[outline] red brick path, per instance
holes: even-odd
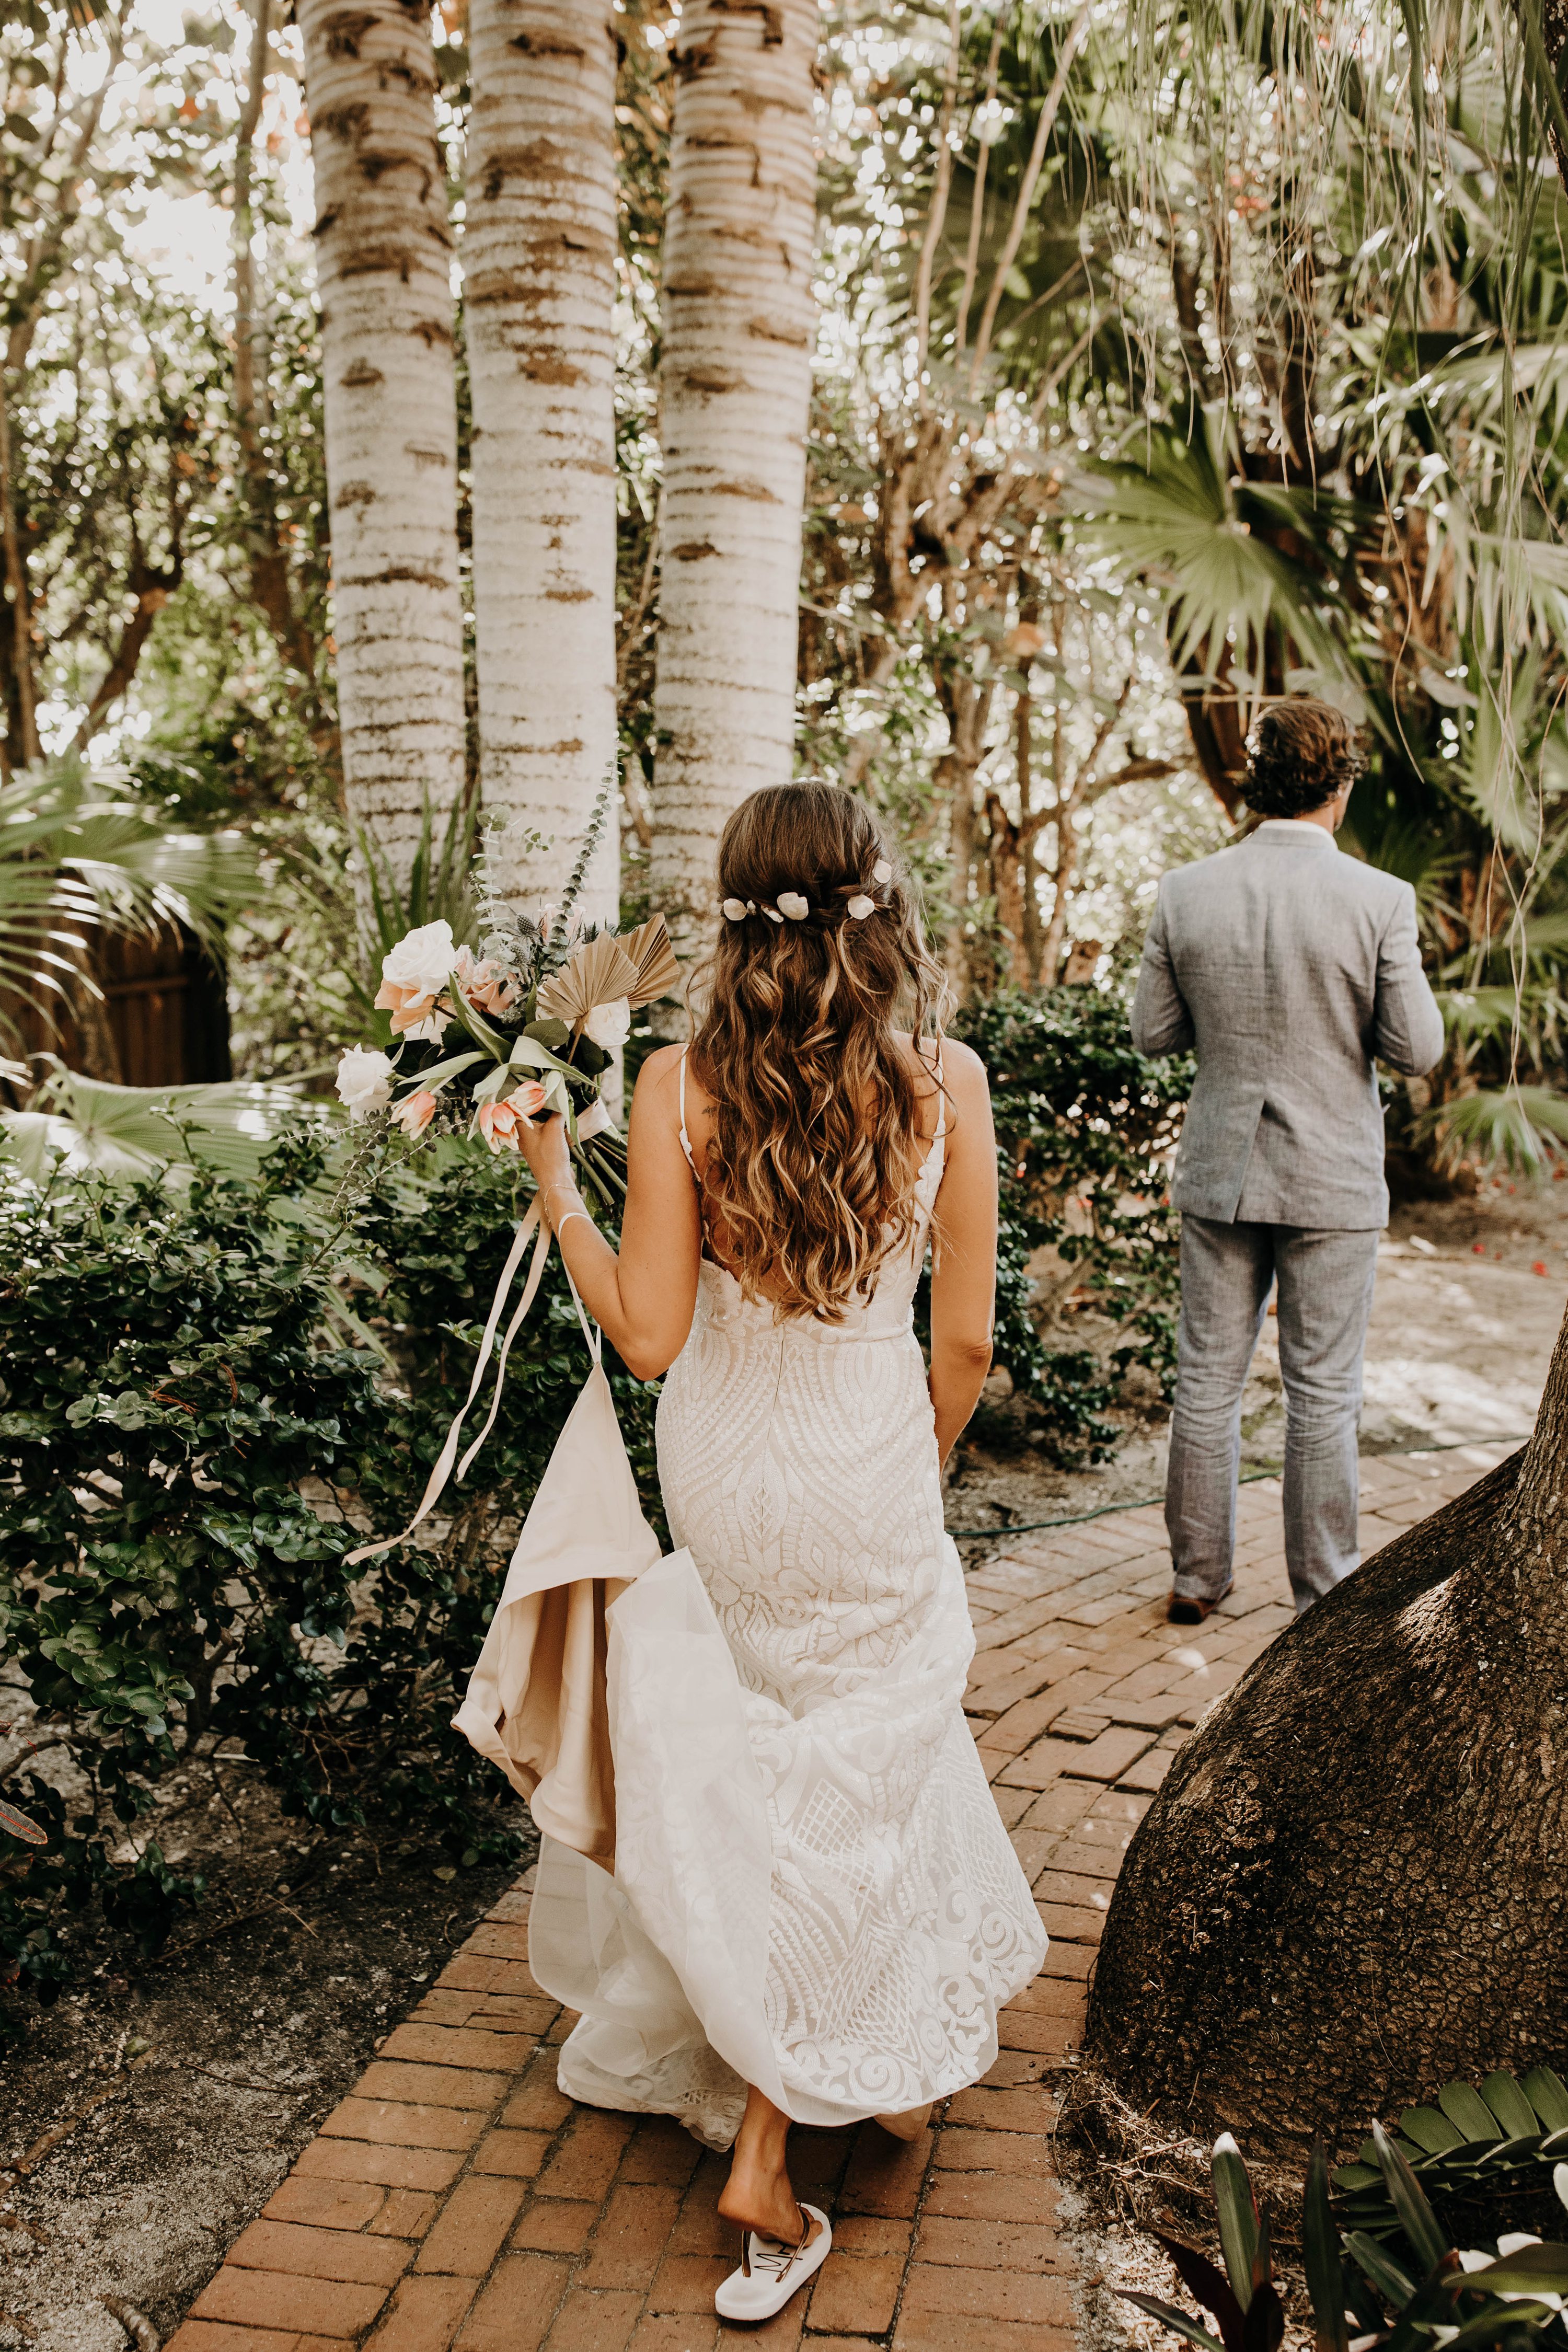
[[[810,2351],[1075,2352],[1071,2250],[1058,2234],[1045,2074],[1079,2034],[1088,1973],[1122,1851],[1189,1727],[1290,1619],[1275,1483],[1243,1488],[1237,1591],[1204,1628],[1184,1632],[1163,1622],[1170,1567],[1158,1510],[1132,1509],[1014,1543],[968,1579],[979,1643],[967,1699],[980,1748],[1053,1942],[1044,1971],[1003,2015],[1000,2056],[984,2084],[951,2099],[917,2146],[900,2147],[874,2126],[792,2135],[796,2186],[833,2212],[836,2249],[811,2288],[761,2330],[725,2330],[712,2315],[712,2292],[737,2255],[713,2209],[725,2168],[673,2125],[574,2107],[554,2088],[554,2049],[570,2024],[526,1969],[527,1878],[500,1903],[373,2062],[197,2299],[171,2352],[702,2352],[742,2335],[774,2352],[802,2344]],[[1504,1449],[1479,1446],[1461,1453],[1369,1460],[1363,1465],[1363,1546],[1369,1553],[1471,1483]]]

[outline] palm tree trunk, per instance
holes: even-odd
[[[755,789],[788,781],[792,769],[806,427],[816,317],[811,278],[815,208],[812,78],[818,43],[816,0],[786,0],[742,12],[716,0],[695,0],[681,13],[665,252],[661,421],[665,472],[661,616],[655,704],[658,731],[650,885],[683,960],[698,951],[711,909],[715,837],[731,810]]]
[[[438,818],[459,798],[465,773],[463,635],[456,522],[457,425],[446,168],[435,132],[433,48],[427,16],[386,0],[300,0],[314,164],[325,407],[325,450],[333,552],[333,614],[346,794],[350,814],[373,836],[401,879],[416,851],[426,797]]]
[[[473,551],[481,784],[486,806],[514,820],[497,849],[502,889],[523,899],[558,896],[597,795],[613,774],[616,744],[615,349],[613,329],[617,202],[614,121],[616,45],[609,0],[472,0],[469,28],[473,86],[463,247],[466,319],[473,413]],[[612,920],[618,904],[618,826],[606,825],[583,900],[585,915]]]
[[[1568,1631],[1568,1324],[1563,1327],[1531,1444],[1447,1507],[1387,1545],[1263,1653],[1182,1748],[1130,1848],[1109,1911],[1089,2004],[1089,2047],[1131,2100],[1177,2116],[1189,2133],[1220,2121],[1259,2149],[1301,2150],[1314,2134],[1342,2147],[1369,2119],[1432,2095],[1449,2076],[1568,2063],[1568,1912],[1559,1896],[1568,1868],[1568,1704],[1562,1664]]]

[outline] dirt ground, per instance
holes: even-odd
[[[233,1772],[224,1799],[200,1773],[174,1790],[159,1831],[167,1853],[200,1862],[212,1891],[159,1961],[138,1968],[121,1947],[87,1941],[77,1988],[49,2011],[31,2011],[21,2041],[0,2062],[0,2347],[11,2352],[115,2352],[127,2339],[99,2298],[124,2297],[166,2333],[315,2128],[510,1874],[474,1872],[443,1883],[420,1851],[310,1837]],[[1472,1199],[1398,1211],[1383,1248],[1369,1354],[1363,1444],[1382,1452],[1528,1431],[1568,1290],[1568,1184],[1531,1191],[1497,1183]],[[950,1486],[948,1520],[954,1528],[1014,1527],[1159,1495],[1164,1468],[1162,1415],[1129,1412],[1116,1460],[1076,1475],[1027,1458],[965,1454]],[[1247,1458],[1256,1466],[1277,1465],[1282,1429],[1278,1360],[1267,1334],[1245,1408]],[[1138,2315],[1105,2295],[1106,2341],[1146,2341]]]
[[[268,1792],[226,1770],[226,1803],[195,1773],[158,1822],[166,1853],[200,1859],[212,1890],[159,1960],[139,1968],[122,1946],[89,1938],[80,1948],[81,1985],[48,2011],[33,2012],[24,2041],[0,2062],[0,2345],[37,2352],[116,2352],[128,2339],[99,2299],[107,2294],[135,2305],[165,2336],[315,2128],[515,1871],[470,1871],[443,1884],[421,1852],[314,1837],[280,1815]]]

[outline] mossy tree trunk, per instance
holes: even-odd
[[[1456,1501],[1388,1546],[1271,1646],[1184,1748],[1132,1843],[1110,1910],[1090,2002],[1088,2046],[1130,2099],[1205,2130],[1224,2124],[1259,2149],[1357,2136],[1369,2118],[1433,2093],[1453,2075],[1568,2063],[1568,1324],[1563,1327],[1531,1444]]]

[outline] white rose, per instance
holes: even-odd
[[[584,1034],[596,1045],[607,1053],[614,1053],[625,1045],[630,1032],[631,1013],[628,999],[622,997],[609,1003],[593,1006],[584,1024]]]
[[[805,920],[809,911],[809,904],[805,898],[799,893],[783,892],[778,895],[776,902],[780,914],[795,921]]]
[[[410,931],[383,960],[382,973],[384,981],[420,997],[437,995],[445,987],[456,961],[457,947],[449,922],[443,919]]]
[[[394,1068],[388,1057],[378,1050],[355,1045],[342,1055],[336,1076],[336,1091],[355,1121],[384,1107],[391,1100]]]

